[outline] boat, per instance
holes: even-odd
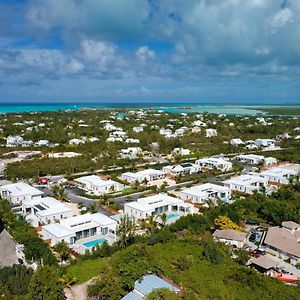
[[[270,276],[284,282],[287,282],[292,283],[300,281],[300,277],[290,274],[286,274],[277,272],[272,272]]]

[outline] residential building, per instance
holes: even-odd
[[[122,300],[140,300],[144,299],[152,292],[158,289],[167,289],[171,291],[171,292],[178,293],[180,292],[180,288],[164,280],[157,276],[152,274],[153,275],[146,275],[140,280],[136,280],[134,286],[134,290],[132,291],[121,299]]]
[[[239,138],[234,138],[236,139],[231,139],[230,144],[236,146],[244,145],[245,143]]]
[[[258,191],[262,188],[266,188],[268,183],[267,179],[260,177],[259,174],[245,174],[247,175],[243,175],[231,178],[231,179],[223,181],[224,185],[235,191],[248,194],[253,194],[254,191]]]
[[[43,192],[36,188],[35,188],[28,184],[23,182],[19,182],[17,183],[9,184],[0,186],[0,192],[1,198],[9,200],[12,204],[22,204],[23,201],[28,201],[39,198],[43,195]]]
[[[69,218],[74,216],[72,209],[67,206],[63,203],[51,197],[46,197],[42,198],[38,198],[27,201],[23,201],[22,206],[22,210],[26,215],[26,219],[35,227],[52,223],[60,222],[63,219]]]
[[[226,230],[221,230],[217,229],[213,234],[213,237],[217,240],[221,242],[232,246],[238,248],[243,248],[246,242],[247,233],[246,235],[246,233],[235,230],[230,230],[232,229]]]
[[[274,254],[285,260],[289,260],[291,264],[296,265],[300,260],[300,225],[294,222],[290,221],[285,221],[287,222],[282,222],[282,227],[270,227],[267,232],[263,243],[271,254]]]
[[[133,127],[132,131],[136,133],[143,132],[144,130],[145,129],[141,126],[136,126],[138,127]]]
[[[143,198],[141,198],[136,201],[125,203],[124,207],[124,211],[129,217],[133,217],[136,220],[147,219],[145,218],[153,216],[153,217],[158,216],[164,213],[167,215],[167,220],[176,219],[183,215],[194,213],[194,207],[192,204],[186,203],[183,200],[172,197],[164,193],[161,193],[156,195]]]
[[[232,169],[232,163],[229,161],[223,158],[219,157],[209,157],[207,158],[203,158],[198,160],[197,159],[195,163],[197,166],[198,164],[202,171],[202,169],[215,169],[223,172],[228,171]]]
[[[6,146],[9,147],[15,147],[22,146],[23,141],[24,141],[23,137],[22,137],[18,135],[14,136],[8,136],[6,140]]]
[[[91,214],[87,212],[86,214],[80,215],[70,218],[61,220],[60,223],[55,223],[46,225],[42,227],[42,235],[45,240],[50,240],[50,244],[53,245],[61,241],[65,241],[67,243],[71,245],[82,239],[94,236],[104,237],[109,236],[111,240],[111,238],[116,239],[116,235],[117,221],[114,220],[100,213]]]
[[[102,195],[102,194],[114,192],[122,190],[124,187],[124,185],[118,182],[111,180],[104,180],[99,177],[100,176],[92,175],[88,175],[90,176],[85,176],[77,178],[74,180],[79,188],[83,189],[89,193],[96,195]]]
[[[214,129],[208,128],[210,129],[206,129],[205,132],[205,136],[208,137],[212,137],[217,136],[217,131],[218,130]]]
[[[121,176],[122,180],[126,181],[130,183],[139,182],[143,182],[147,181],[148,182],[160,179],[162,179],[165,177],[165,173],[159,170],[151,169],[145,169],[145,170],[134,173],[130,172],[123,173]]]
[[[255,143],[257,147],[270,148],[274,148],[275,146],[276,140],[272,139],[257,139],[256,138]]]
[[[143,153],[141,148],[139,147],[129,147],[126,149],[121,149],[120,154],[122,158],[125,158],[134,159],[138,158],[139,155]]]
[[[69,140],[69,144],[71,145],[75,145],[86,144],[84,143],[86,142],[81,139],[74,138],[74,139]]]
[[[163,172],[172,176],[177,176],[188,175],[199,172],[200,171],[200,167],[198,165],[190,163],[183,163],[181,164],[172,166],[172,165],[167,166],[163,167]]]
[[[289,184],[291,179],[295,176],[298,175],[294,170],[286,169],[278,167],[273,167],[275,168],[268,169],[259,173],[259,175],[267,180],[269,184]]]
[[[172,152],[174,156],[175,155],[182,155],[180,156],[190,155],[190,151],[189,149],[179,148],[174,148]]]
[[[228,201],[231,197],[231,190],[227,187],[219,185],[208,183],[199,185],[189,188],[185,189],[180,192],[180,198],[185,201],[190,201],[193,203],[205,203],[210,200],[212,200],[215,204],[217,200],[221,200],[225,202],[229,202]]]

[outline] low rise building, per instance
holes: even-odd
[[[9,200],[12,204],[22,204],[24,200],[25,201],[28,201],[36,199],[40,199],[43,194],[43,192],[36,188],[35,188],[28,184],[23,182],[19,182],[17,183],[9,184],[0,186],[0,194],[1,198]]]
[[[206,129],[205,132],[205,136],[208,137],[212,137],[217,136],[217,131],[218,130],[214,129],[208,128],[210,129]]]
[[[217,229],[213,234],[213,237],[217,240],[224,243],[232,246],[238,248],[243,248],[246,242],[247,234],[243,232],[235,230],[228,229],[226,230],[221,230]]]
[[[104,194],[118,191],[122,190],[125,186],[122,184],[118,182],[111,180],[104,180],[99,177],[100,176],[93,175],[89,175],[91,176],[85,176],[77,178],[74,180],[79,188],[80,188],[94,195],[100,195]]]
[[[121,176],[122,180],[126,181],[130,183],[139,182],[143,182],[147,181],[148,182],[156,180],[165,178],[165,173],[159,170],[151,169],[145,169],[145,170],[134,173],[130,172],[123,173]]]
[[[247,194],[253,194],[254,191],[258,191],[263,188],[266,188],[268,183],[267,179],[260,177],[259,174],[245,174],[247,175],[243,175],[231,178],[231,179],[223,181],[224,185],[235,191]]]
[[[87,238],[93,236],[98,236],[104,238],[109,235],[110,240],[112,239],[116,240],[116,235],[117,221],[114,220],[100,213],[91,214],[87,213],[87,214],[80,215],[70,218],[61,220],[60,223],[55,223],[43,226],[42,229],[42,235],[45,240],[50,240],[50,244],[53,245],[61,241],[64,241],[70,245],[74,244],[82,239]]]
[[[140,155],[143,153],[141,148],[139,147],[129,147],[126,149],[121,149],[120,154],[122,158],[136,159]]]
[[[198,165],[190,163],[183,163],[181,164],[172,166],[172,165],[167,166],[163,167],[163,172],[172,176],[177,176],[190,175],[194,173],[196,173],[200,171],[200,167]]]
[[[192,187],[187,189],[183,189],[180,193],[180,198],[185,201],[190,201],[193,203],[205,203],[210,200],[216,203],[217,200],[221,200],[225,202],[229,202],[228,201],[231,197],[231,190],[227,187],[209,183],[205,183],[207,184],[203,184]]]
[[[298,175],[295,171],[278,167],[275,167],[261,172],[259,175],[267,180],[269,184],[289,184],[291,179],[295,176]]]
[[[276,140],[272,139],[257,139],[256,138],[255,143],[257,147],[268,148],[274,148],[275,146]]]
[[[195,163],[197,166],[198,164],[202,171],[202,169],[215,169],[223,172],[228,171],[232,169],[232,163],[229,161],[223,158],[211,157],[207,157],[209,158],[203,158],[198,160],[197,159]]]
[[[300,260],[300,225],[294,222],[290,221],[285,221],[287,222],[282,222],[282,227],[273,227],[269,228],[264,239],[263,243],[267,248],[270,253],[277,255],[281,258],[285,260],[289,260],[290,264],[296,265]]]
[[[130,217],[132,217],[136,220],[140,220],[145,219],[149,217],[157,217],[163,214],[167,214],[167,221],[169,221],[177,219],[181,216],[189,214],[194,213],[194,207],[192,204],[186,203],[182,200],[174,197],[169,196],[165,193],[161,193],[156,195],[138,199],[137,201],[130,202],[125,204],[124,209],[125,213]]]

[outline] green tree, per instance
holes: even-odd
[[[63,290],[63,286],[60,281],[60,277],[59,272],[55,267],[49,266],[40,266],[34,274],[31,279],[29,287],[29,291],[28,296],[30,300],[65,300],[66,298]]]
[[[128,215],[124,215],[120,220],[120,223],[117,230],[118,244],[119,244],[121,248],[123,248],[127,246],[129,242],[133,240],[135,232],[135,224],[133,219],[129,218],[129,216]]]
[[[66,197],[65,187],[62,185],[54,185],[52,189],[52,191],[54,195],[54,197],[61,201],[65,201],[67,200]]]
[[[60,241],[53,247],[54,251],[58,254],[61,265],[63,263],[61,262],[67,261],[70,257],[70,249],[68,245],[65,241]]]
[[[181,299],[176,293],[169,290],[170,289],[163,288],[159,288],[161,289],[157,289],[148,294],[145,298],[145,300],[177,300]]]

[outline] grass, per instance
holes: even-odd
[[[75,278],[76,278],[76,283],[80,284],[97,276],[105,269],[109,262],[105,259],[87,259],[85,260],[80,260],[76,262],[76,263],[69,266],[67,270],[67,275],[71,276]]]

